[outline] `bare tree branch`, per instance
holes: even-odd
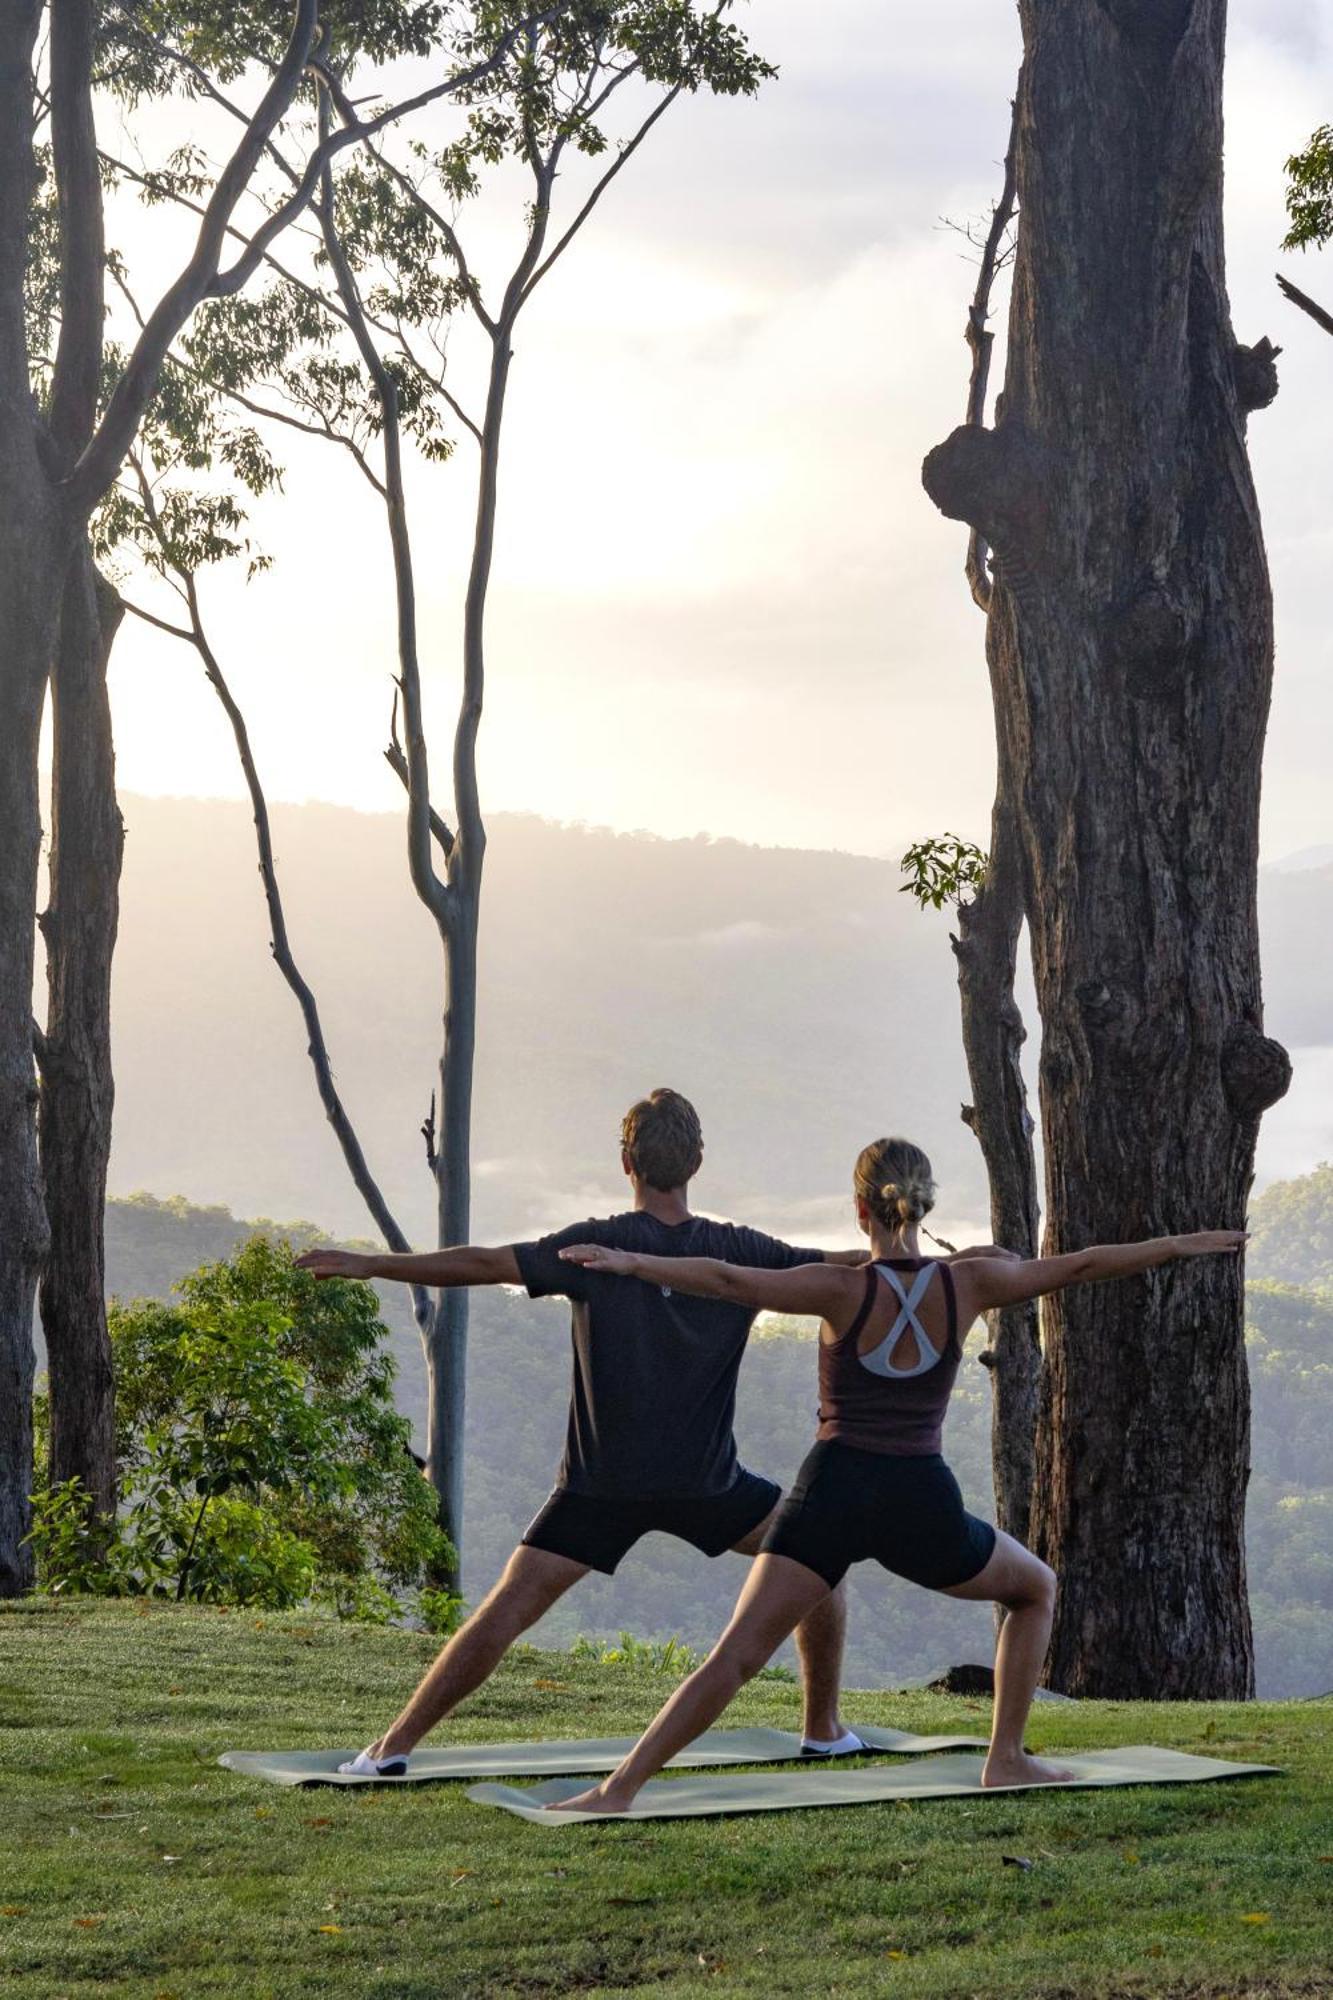
[[[182,632],[134,605],[126,606],[148,622],[187,640],[194,648],[230,722],[251,803],[259,858],[259,869],[270,920],[270,949],[281,973],[298,1001],[307,1031],[309,1053],[323,1106],[355,1185],[386,1243],[395,1252],[411,1248],[369,1167],[358,1136],[337,1089],[315,995],[299,969],[291,947],[277,874],[267,802],[255,760],[244,715],[231,691],[204,627],[193,573],[175,563],[163,523],[142,467],[136,464],[144,507],[167,561],[182,579],[190,614],[190,627]],[[430,1310],[425,1290],[413,1286],[414,1309],[419,1317]]]
[[[1009,141],[1004,163],[1004,180],[1001,195],[993,209],[990,226],[984,243],[977,283],[969,310],[965,336],[972,358],[965,422],[970,425],[983,425],[994,336],[988,325],[992,289],[1000,263],[1003,240],[1013,216],[1016,198],[1016,172],[1017,108],[1012,109]],[[993,588],[987,566],[988,544],[975,527],[969,533],[965,572],[973,599],[984,612],[989,610]]]
[[[408,764],[398,734],[398,692],[396,688],[391,719],[390,742],[384,752],[385,759],[406,790],[410,791],[410,777]],[[431,831],[447,862],[454,846],[454,835],[432,805],[429,816]]]
[[[1276,274],[1276,281],[1284,296],[1306,313],[1326,332],[1333,334],[1333,316],[1281,274]]]

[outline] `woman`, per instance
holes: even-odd
[[[775,1271],[746,1269],[703,1259],[666,1259],[591,1245],[572,1246],[560,1254],[591,1270],[791,1314],[820,1314],[820,1424],[816,1440],[745,1584],[728,1628],[703,1665],[678,1688],[623,1763],[601,1783],[554,1809],[625,1812],[644,1783],[711,1724],[853,1563],[871,1559],[904,1578],[953,1597],[995,1601],[1007,1610],[996,1650],[993,1727],[981,1781],[986,1787],[1059,1783],[1073,1774],[1030,1757],[1023,1747],[1024,1726],[1050,1638],[1056,1580],[1051,1570],[1014,1539],[965,1512],[959,1488],[940,1454],[940,1432],[966,1332],[979,1314],[1080,1283],[1136,1275],[1178,1258],[1239,1252],[1245,1239],[1241,1231],[1204,1232],[1028,1260],[983,1254],[948,1264],[921,1258],[917,1230],[935,1201],[930,1161],[919,1148],[902,1139],[883,1139],[864,1149],[855,1166],[855,1213],[871,1245],[871,1262],[860,1268],[820,1264]]]

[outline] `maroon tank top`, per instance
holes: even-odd
[[[962,1356],[954,1281],[947,1265],[929,1260],[891,1259],[867,1266],[865,1297],[851,1327],[836,1341],[819,1345],[820,1422],[817,1437],[884,1454],[925,1456],[939,1453],[943,1419]],[[931,1287],[936,1270],[946,1295],[947,1333],[942,1351],[915,1317],[915,1309]],[[856,1345],[871,1312],[888,1289],[899,1309],[883,1340],[862,1356]],[[917,1346],[917,1362],[911,1368],[894,1368],[894,1354],[909,1329]]]

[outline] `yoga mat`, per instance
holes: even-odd
[[[339,1774],[337,1765],[356,1756],[356,1749],[300,1750],[263,1752],[227,1751],[218,1760],[226,1768],[284,1786],[394,1784],[433,1782],[503,1776],[596,1776],[614,1769],[637,1740],[629,1736],[603,1739],[573,1739],[545,1742],[425,1747],[413,1753],[405,1779],[384,1779]],[[758,1728],[707,1731],[671,1763],[672,1770],[802,1760],[799,1735],[778,1729]],[[924,1736],[871,1726],[851,1725],[873,1753],[924,1755],[961,1748],[985,1748],[985,1738]]]
[[[574,1796],[583,1787],[565,1778],[523,1788],[493,1783],[471,1786],[467,1797],[480,1804],[499,1807],[549,1829],[593,1822],[705,1816],[816,1807],[846,1806],[896,1800],[998,1795],[1016,1791],[1048,1791],[1050,1787],[981,1787],[981,1758],[954,1754],[911,1764],[848,1769],[821,1767],[648,1782],[628,1813],[614,1816],[544,1811],[545,1803]],[[1070,1756],[1052,1755],[1052,1760],[1076,1772],[1078,1788],[1177,1783],[1276,1774],[1278,1767],[1228,1762],[1150,1746],[1137,1746]]]

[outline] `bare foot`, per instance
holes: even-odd
[[[1002,1757],[992,1753],[987,1757],[981,1780],[983,1788],[1056,1784],[1076,1781],[1076,1774],[1068,1769],[1043,1763],[1024,1751]]]
[[[599,1785],[565,1800],[549,1802],[545,1809],[551,1811],[569,1811],[573,1810],[607,1815],[625,1812],[633,1802],[633,1795],[617,1795],[609,1792],[605,1786]]]

